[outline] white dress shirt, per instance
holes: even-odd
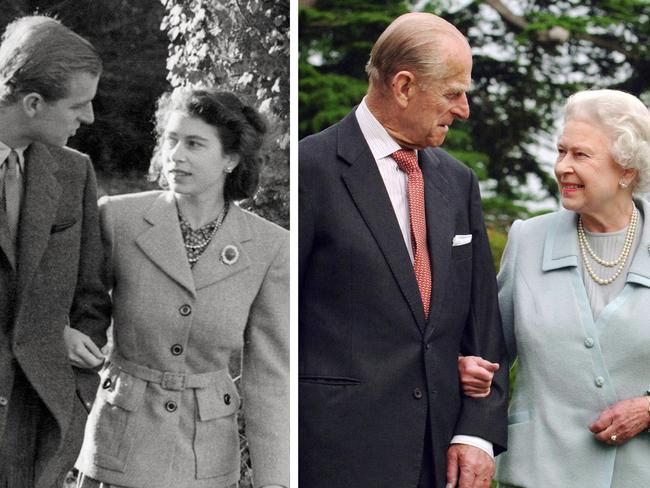
[[[414,258],[411,237],[410,222],[407,191],[407,175],[400,170],[396,162],[390,155],[396,151],[402,148],[388,133],[385,129],[369,110],[365,97],[354,112],[361,131],[376,161],[380,173],[392,204],[412,263]],[[493,457],[493,447],[492,443],[479,437],[463,435],[456,435],[451,439],[452,444],[456,443],[467,444],[481,449]]]

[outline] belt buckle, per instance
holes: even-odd
[[[163,372],[163,376],[161,382],[161,387],[166,390],[181,391],[185,389],[186,375],[182,373]]]

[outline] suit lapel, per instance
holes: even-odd
[[[338,125],[338,156],[348,163],[349,167],[342,174],[342,178],[350,193],[354,202],[381,250],[412,312],[414,319],[422,332],[425,327],[424,313],[418,286],[410,259],[389,197],[373,156],[358,125],[353,111]]]
[[[143,219],[151,226],[136,238],[136,243],[148,258],[152,261],[165,273],[172,279],[185,288],[194,296],[196,292],[193,276],[186,255],[175,204],[172,192],[164,192],[157,198],[149,209],[144,213]]]
[[[241,244],[252,239],[252,234],[245,217],[244,211],[234,204],[231,204],[228,213],[222,225],[215,234],[207,248],[194,267],[194,280],[197,291],[242,271],[250,266],[251,261],[244,248]]]
[[[59,166],[59,162],[43,144],[33,143],[27,150],[25,158],[25,193],[20,217],[17,256],[18,290],[19,296],[32,278],[34,273],[49,242],[51,228],[55,218],[61,192],[61,188],[55,174]]]
[[[440,314],[443,296],[451,259],[451,244],[454,233],[454,224],[447,195],[448,183],[437,170],[440,162],[432,151],[418,151],[420,167],[423,173],[425,188],[425,199],[427,230],[427,237],[432,269],[432,294],[429,317],[434,318]],[[431,322],[435,324],[435,319]]]

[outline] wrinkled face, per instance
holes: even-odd
[[[216,128],[197,117],[192,116],[180,111],[173,111],[169,117],[163,137],[162,152],[164,174],[171,190],[178,194],[197,197],[211,193],[223,192],[226,175],[224,169],[236,167],[236,161],[233,156],[224,154],[222,145]]]
[[[466,92],[471,87],[471,75],[472,63],[471,52],[467,46],[460,44],[450,51],[447,58],[448,76],[439,80],[422,82],[414,87],[415,92],[413,98],[404,112],[400,122],[401,132],[409,146],[417,148],[434,147],[441,146],[454,119],[466,120],[469,116],[469,107]]]
[[[58,146],[64,146],[70,137],[74,135],[81,124],[92,124],[94,120],[92,101],[96,94],[99,76],[82,72],[73,76],[69,83],[69,89],[66,97],[52,102],[47,102],[41,99],[32,121],[32,139],[47,144]]]
[[[627,194],[621,191],[619,184],[625,171],[614,159],[611,153],[611,143],[607,133],[599,126],[584,120],[568,120],[557,144],[558,155],[555,167],[555,172],[562,198],[562,204],[566,209],[587,215],[594,215],[602,213],[618,201],[630,198]]]

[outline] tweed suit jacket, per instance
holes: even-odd
[[[243,348],[241,390],[255,486],[274,484],[289,486],[288,346],[289,252],[287,231],[232,204],[226,218],[193,269],[188,263],[172,192],[155,191],[107,198],[100,201],[100,217],[109,263],[109,285],[112,289],[115,350],[107,367],[100,372],[101,385],[89,419],[77,467],[89,476],[112,484],[145,488],[209,488],[229,487],[239,479],[239,440],[236,417],[241,400],[227,369],[232,354]],[[155,383],[144,379],[135,369],[123,369],[124,360],[152,370],[168,372],[170,378],[199,374],[208,380],[200,386]]]
[[[525,488],[563,487],[582,488],[628,488],[647,486],[650,475],[650,434],[643,432],[618,447],[597,441],[587,427],[609,406],[621,400],[643,395],[650,385],[650,206],[647,200],[638,200],[637,206],[643,214],[644,224],[639,245],[632,259],[628,274],[617,279],[627,281],[620,294],[594,319],[578,266],[580,258],[577,233],[577,214],[566,210],[514,223],[510,231],[499,277],[499,296],[507,345],[511,358],[517,357],[517,376],[508,419],[509,451],[498,458],[497,480]]]
[[[497,300],[496,281],[481,211],[476,175],[439,148],[419,151],[419,162],[424,176],[427,237],[432,266],[433,288],[428,322],[425,317],[415,274],[385,186],[353,112],[335,126],[299,142],[299,480],[301,488],[349,487],[412,488],[417,487],[428,416],[432,434],[433,464],[437,486],[445,486],[446,452],[454,434],[474,435],[492,441],[498,453],[505,448],[507,379],[503,369],[495,378],[493,392],[487,399],[465,399],[459,388],[457,354],[478,354],[505,366],[505,355]],[[455,235],[472,235],[472,241],[462,246],[451,246]]]
[[[96,374],[74,369],[70,366],[63,340],[63,329],[68,323],[87,334],[101,347],[104,343],[110,315],[110,300],[102,282],[103,253],[97,215],[96,181],[89,158],[71,149],[32,143],[25,154],[25,192],[20,216],[17,248],[14,260],[10,241],[4,232],[0,232],[0,332],[0,396],[9,398],[16,369],[20,367],[47,408],[47,416],[52,422],[52,428],[39,434],[42,458],[37,462],[37,487],[49,487],[61,472],[71,467],[80,446],[84,423],[97,387]],[[7,405],[0,408],[0,436],[5,429]]]

